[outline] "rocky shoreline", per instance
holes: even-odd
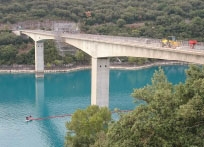
[[[110,69],[127,70],[137,70],[141,69],[148,68],[155,66],[170,65],[188,65],[188,63],[184,62],[170,61],[166,61],[168,62],[159,62],[151,63],[143,65],[124,65],[120,64],[114,65],[110,65]],[[92,68],[90,67],[92,66],[87,66],[87,65],[85,66],[69,67],[68,68],[60,69],[53,69],[55,68],[48,70],[44,70],[44,73],[50,73],[65,72],[69,72],[88,69]],[[0,73],[35,73],[35,70],[25,69],[17,69],[19,70],[13,69],[9,69],[11,70],[5,69],[0,69]]]

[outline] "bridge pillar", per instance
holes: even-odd
[[[37,79],[39,77],[44,77],[44,45],[43,41],[35,41],[35,71]]]
[[[109,107],[109,64],[110,66],[109,59],[107,58],[92,58],[92,67],[91,84],[91,103],[92,105],[105,106]]]

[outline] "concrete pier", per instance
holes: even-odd
[[[39,77],[44,77],[44,42],[42,41],[35,41],[35,70],[37,79]]]
[[[92,105],[107,106],[108,108],[109,104],[109,68],[110,64],[109,62],[109,58],[92,58],[92,64],[91,87],[91,103]]]

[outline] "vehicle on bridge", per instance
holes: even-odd
[[[189,45],[191,49],[195,49],[194,48],[197,43],[197,40],[189,40]]]
[[[166,38],[162,39],[161,44],[162,42],[162,47],[166,47],[173,48],[179,47],[181,44],[181,42],[176,40],[176,37],[174,36],[169,36]]]

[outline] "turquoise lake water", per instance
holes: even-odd
[[[62,147],[64,144],[64,138],[66,134],[65,122],[69,121],[72,117],[63,117],[41,120],[35,120],[31,122],[25,122],[25,117],[31,115],[36,118],[42,118],[67,114],[71,114],[76,110],[85,108],[90,105],[91,101],[90,99],[91,87],[91,70],[84,70],[65,73],[53,73],[45,74],[45,77],[41,79],[36,79],[34,74],[0,74],[0,147]],[[130,96],[133,91],[133,88],[140,88],[151,83],[151,79],[154,72],[159,67],[153,67],[148,69],[136,70],[110,70],[110,89],[109,108],[111,109],[118,108],[122,110],[128,110],[133,109],[143,101],[136,104],[132,102],[135,100]],[[174,84],[185,81],[185,70],[188,66],[173,65],[175,66],[162,66],[168,78],[168,80]]]

